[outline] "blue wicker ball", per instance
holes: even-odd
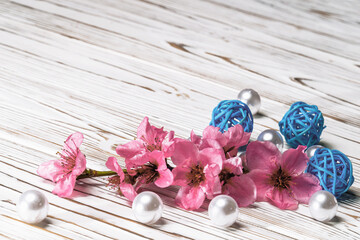
[[[213,110],[212,115],[212,119],[210,125],[217,127],[219,127],[221,132],[227,131],[231,127],[237,124],[241,124],[245,132],[253,132],[253,117],[251,112],[248,106],[244,103],[238,100],[224,100],[219,103]]]
[[[308,147],[319,143],[321,134],[324,128],[324,119],[322,114],[320,110],[314,105],[309,105],[303,102],[294,102],[291,106],[288,112],[284,115],[282,119],[279,123],[280,132],[284,137],[287,143],[293,148],[295,148],[300,145],[304,145]]]
[[[314,156],[309,160],[307,168],[305,171],[314,175],[320,180],[320,184],[324,190],[331,192],[337,198],[347,191],[354,181],[353,173],[352,164],[346,155],[341,152],[337,150],[331,150],[327,148],[316,149]]]

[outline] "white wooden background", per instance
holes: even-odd
[[[19,239],[171,239],[175,238],[198,239],[360,239],[360,149],[360,29],[360,1],[301,0],[293,1],[255,0],[251,1],[223,0],[89,0],[0,0],[0,234],[0,238]],[[282,211],[266,203],[257,203],[248,208],[242,208],[236,224],[228,229],[212,226],[207,216],[207,201],[202,212],[189,212],[174,206],[175,187],[156,191],[166,204],[162,220],[157,225],[147,226],[134,220],[129,202],[106,188],[104,179],[88,179],[79,181],[73,199],[63,199],[51,194],[53,184],[36,176],[36,168],[41,162],[53,159],[68,135],[76,131],[84,132],[86,138],[82,148],[87,157],[89,167],[105,170],[104,163],[108,156],[116,156],[115,147],[132,139],[136,134],[136,129],[144,116],[149,116],[152,124],[175,130],[178,136],[187,137],[192,129],[199,134],[209,123],[212,109],[221,100],[235,98],[242,88],[252,88],[258,91],[262,98],[261,114],[256,116],[252,141],[266,128],[278,129],[278,123],[291,104],[299,100],[318,105],[324,114],[327,127],[322,136],[322,145],[342,151],[353,161],[355,181],[349,192],[340,201],[337,217],[330,223],[317,222],[311,218],[307,206],[301,205],[297,211]],[[49,215],[46,221],[36,226],[26,224],[18,219],[15,205],[20,194],[29,189],[37,189],[45,193],[50,203]]]

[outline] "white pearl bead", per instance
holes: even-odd
[[[260,133],[257,139],[259,141],[269,141],[276,145],[276,147],[280,150],[278,151],[282,151],[284,144],[283,138],[279,132],[271,129],[268,129]]]
[[[306,150],[306,153],[309,158],[309,159],[314,156],[316,150],[320,148],[324,148],[323,146],[319,145],[314,145],[310,147]]]
[[[310,212],[312,217],[319,221],[326,222],[331,220],[336,214],[338,206],[337,200],[333,194],[327,191],[323,190],[317,192],[312,195],[309,201],[309,206]]]
[[[45,219],[47,215],[48,211],[48,205],[49,207],[48,201],[44,194],[36,190],[29,190],[25,192],[20,196],[17,206],[17,210],[18,214],[22,220],[26,222],[31,224],[35,224],[39,223]]]
[[[243,89],[238,95],[238,100],[239,100],[248,105],[249,108],[253,115],[255,115],[259,110],[261,105],[261,101],[260,97],[258,93],[252,89]]]
[[[137,195],[134,200],[132,204],[132,210],[135,217],[138,221],[147,224],[152,224],[156,222],[161,218],[163,210],[163,203],[161,199],[158,195],[154,193],[149,191],[145,191]]]
[[[227,227],[233,225],[236,220],[238,216],[239,212],[238,206],[236,202],[232,197],[225,195],[220,195],[211,200],[211,201],[208,208],[208,212],[211,222],[215,225],[223,227]]]

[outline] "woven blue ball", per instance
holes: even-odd
[[[212,119],[210,125],[217,127],[219,127],[221,132],[227,131],[231,127],[237,124],[241,124],[245,132],[253,132],[253,117],[251,112],[248,106],[244,103],[238,100],[224,100],[219,103],[213,110],[212,115]]]
[[[320,180],[320,184],[324,190],[331,192],[335,197],[339,197],[348,190],[354,181],[353,173],[352,164],[346,155],[341,152],[337,150],[331,150],[327,148],[323,148],[316,150],[314,155],[308,163],[307,169],[304,171],[315,175]]]
[[[284,137],[287,143],[293,148],[295,148],[300,145],[304,145],[308,147],[319,143],[321,134],[324,128],[324,119],[322,114],[320,110],[314,105],[309,105],[303,102],[294,102],[291,106],[288,112],[287,112],[279,123],[280,132]]]

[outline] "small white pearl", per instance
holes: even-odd
[[[152,224],[156,222],[161,218],[163,210],[163,203],[161,199],[158,195],[154,193],[149,191],[145,191],[137,195],[134,200],[132,204],[132,210],[135,217],[138,221],[147,224]]]
[[[257,92],[252,89],[243,89],[238,95],[238,100],[239,100],[248,105],[249,108],[253,115],[255,115],[259,110],[261,105],[261,101],[260,96]]]
[[[276,147],[280,150],[278,151],[282,151],[284,144],[283,138],[281,134],[277,131],[270,129],[268,129],[260,133],[257,139],[259,141],[267,141],[271,142],[276,145]]]
[[[309,159],[314,156],[316,150],[320,148],[320,149],[325,147],[322,146],[320,145],[314,145],[310,147],[306,150],[307,157],[308,155]]]
[[[319,221],[326,222],[331,220],[336,214],[338,206],[337,200],[333,194],[329,192],[324,190],[320,190],[312,195],[309,201],[309,207],[311,215],[313,218]]]
[[[226,227],[230,226],[235,223],[236,220],[238,216],[239,212],[238,206],[236,202],[232,197],[225,195],[220,195],[211,200],[211,201],[208,208],[208,212],[211,222],[215,225],[223,227]]]
[[[48,201],[44,194],[36,190],[29,190],[25,192],[20,196],[17,206],[17,211],[20,218],[24,221],[31,224],[35,224],[39,223],[45,219],[47,215],[48,211],[48,205],[49,207]]]

